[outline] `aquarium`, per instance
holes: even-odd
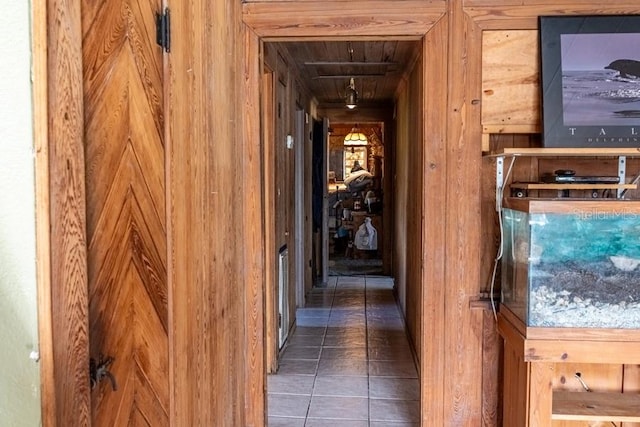
[[[605,328],[640,328],[640,202],[616,200],[600,201],[530,200],[518,200],[508,204],[502,209],[503,235],[502,272],[501,288],[503,305],[530,327]]]

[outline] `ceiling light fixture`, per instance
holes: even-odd
[[[357,92],[355,89],[355,85],[353,77],[352,79],[351,77],[349,86],[347,88],[346,101],[345,99],[347,109],[353,109],[357,106],[358,96]]]
[[[357,125],[351,131],[351,132],[346,135],[344,139],[344,146],[362,146],[368,144],[368,140],[366,136],[358,130]]]

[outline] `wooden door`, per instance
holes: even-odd
[[[96,1],[82,0],[82,42],[85,124],[87,255],[89,298],[89,329],[90,357],[99,362],[101,358],[114,358],[108,368],[118,385],[115,391],[107,376],[91,390],[92,426],[117,426],[136,425],[161,426],[169,424],[169,387],[166,214],[165,207],[165,164],[163,98],[163,65],[162,50],[155,42],[155,13],[161,9],[159,0],[116,0]]]

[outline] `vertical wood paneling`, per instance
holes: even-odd
[[[170,98],[171,171],[170,207],[173,220],[171,266],[173,325],[172,333],[174,369],[172,421],[174,425],[244,425],[246,370],[245,306],[246,300],[243,257],[244,224],[243,211],[247,197],[241,176],[243,148],[238,136],[242,134],[241,82],[244,77],[238,70],[243,52],[240,34],[240,2],[210,1],[190,1],[176,2],[172,5],[172,31],[181,36],[173,38],[172,52],[169,59],[171,86]]]
[[[539,79],[539,53],[538,32],[533,30],[525,31],[487,31],[483,32],[482,56],[482,125],[519,125],[524,124],[539,125],[540,109],[539,96],[540,92]]]
[[[254,113],[245,117],[242,139],[245,143],[242,151],[243,167],[243,227],[245,235],[243,256],[245,292],[245,309],[244,307],[246,360],[245,367],[245,425],[249,427],[259,427],[265,425],[265,383],[264,290],[265,278],[263,274],[265,270],[264,237],[265,230],[263,217],[264,207],[262,198],[256,196],[262,192],[262,140],[260,130],[260,99],[259,86],[261,79],[259,63],[255,59],[260,57],[260,42],[256,35],[243,25],[244,51],[242,65],[245,70],[243,92],[244,108]]]
[[[90,425],[90,413],[88,368],[87,283],[86,245],[83,131],[83,115],[81,30],[80,1],[47,1],[48,45],[48,110],[49,132],[48,136],[49,158],[49,182],[51,233],[51,311],[55,396],[45,394],[42,399],[55,399],[55,417],[50,414],[53,405],[45,404],[47,421],[59,426]],[[44,387],[47,393],[51,393],[51,387]]]
[[[444,19],[438,22],[425,37],[423,42],[424,80],[424,151],[423,219],[422,236],[424,244],[423,257],[421,308],[420,317],[422,338],[420,347],[421,421],[423,427],[446,425],[445,420],[448,416],[447,398],[444,393],[445,377],[445,359],[452,356],[446,352],[445,343],[446,331],[454,325],[446,323],[446,291],[445,248],[446,244],[445,225],[448,220],[446,203],[433,203],[433,198],[439,196],[447,185],[448,160],[446,151],[447,141],[447,61],[434,61],[433,58],[446,58],[448,50],[447,39],[449,23]]]
[[[622,391],[626,393],[640,393],[640,365],[623,365],[623,387]],[[640,427],[640,423],[623,423],[621,427]]]
[[[481,343],[482,319],[480,310],[470,310],[470,300],[477,298],[479,284],[480,256],[480,198],[475,196],[481,192],[479,182],[481,155],[478,145],[480,138],[480,96],[481,56],[481,32],[464,13],[461,0],[449,1],[449,13],[448,92],[447,159],[446,210],[447,214],[446,231],[446,259],[445,298],[447,305],[445,312],[445,338],[443,344],[447,358],[442,372],[446,372],[444,397],[447,407],[445,425],[460,426],[476,426],[481,424],[481,384],[482,370]]]
[[[543,427],[537,420],[551,420],[552,408],[552,389],[555,364],[551,363],[538,362],[534,363],[528,363],[529,375],[529,405],[527,415],[527,426],[534,427]]]
[[[209,255],[205,202],[207,182],[206,171],[206,152],[208,136],[205,125],[206,117],[202,109],[206,104],[204,94],[206,71],[204,64],[203,44],[205,40],[204,5],[202,1],[176,2],[172,5],[172,32],[182,35],[172,39],[172,53],[169,58],[170,76],[169,102],[170,108],[168,115],[170,134],[169,172],[172,179],[169,183],[168,208],[172,223],[169,237],[172,250],[170,257],[171,312],[173,317],[169,334],[172,344],[170,351],[173,379],[171,417],[172,425],[203,425],[212,418],[213,404],[206,404],[213,401],[211,370],[211,363],[206,360],[211,350],[208,346],[212,332],[203,311],[211,302],[205,298],[206,262]]]
[[[425,245],[421,234],[424,223],[423,206],[425,194],[420,191],[416,191],[416,188],[424,188],[424,174],[412,172],[414,176],[410,177],[410,213],[408,226],[409,248],[409,260],[410,264],[408,277],[411,284],[411,311],[407,310],[407,316],[411,318],[415,329],[414,343],[419,348],[430,340],[424,340],[422,336],[421,323],[416,320],[420,318],[421,283],[423,267],[423,256]],[[416,66],[412,77],[414,89],[416,93],[414,97],[415,102],[411,110],[410,122],[414,123],[410,140],[410,171],[424,171],[424,118],[423,114],[425,86],[424,81],[425,62],[421,59]],[[437,203],[434,196],[430,202]]]
[[[418,350],[422,343],[420,319],[421,315],[422,273],[423,242],[422,237],[424,192],[415,190],[423,188],[423,176],[415,172],[423,170],[423,144],[424,122],[423,104],[424,100],[424,62],[421,55],[409,77],[397,104],[397,120],[398,136],[394,144],[396,162],[392,172],[395,182],[393,193],[394,203],[394,215],[398,220],[394,225],[396,264],[396,283],[399,298],[407,320],[407,328],[413,343]],[[438,194],[430,194],[431,203],[437,203]]]
[[[504,357],[503,374],[505,379],[503,392],[505,397],[509,396],[508,404],[503,405],[503,425],[513,427],[525,427],[528,407],[529,366],[524,362],[523,358],[518,349],[514,348],[510,342],[505,342],[504,351]]]
[[[501,400],[503,385],[503,375],[502,371],[503,353],[502,339],[498,333],[493,313],[488,310],[483,310],[483,321],[482,376],[482,427],[496,427],[502,425]]]

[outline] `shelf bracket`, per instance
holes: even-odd
[[[621,185],[625,184],[626,178],[626,156],[619,156],[618,159],[618,170],[619,184]],[[625,192],[626,191],[622,188],[618,188],[617,193],[617,198],[622,198]]]
[[[500,213],[502,203],[502,199],[504,182],[504,156],[498,156],[496,159],[496,211]]]

